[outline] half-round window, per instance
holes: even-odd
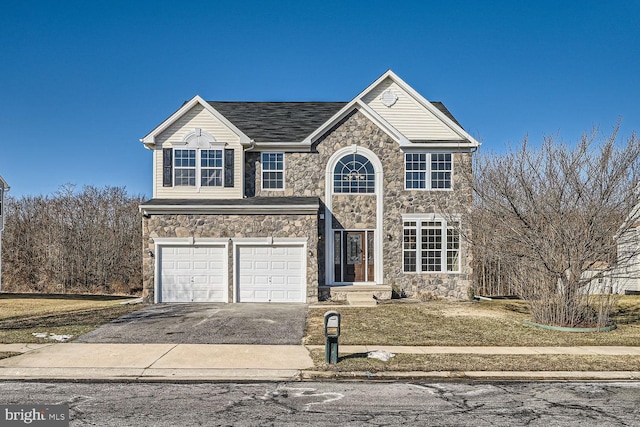
[[[334,170],[334,193],[375,193],[375,175],[373,166],[369,160],[364,156],[360,154],[348,154],[340,159],[337,163]]]

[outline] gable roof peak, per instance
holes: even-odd
[[[250,145],[250,138],[246,135],[211,105],[196,93],[190,100],[186,102],[175,112],[140,140],[147,148],[153,150],[155,143],[155,138],[184,115],[188,111],[198,104],[214,116],[240,138],[241,145]]]

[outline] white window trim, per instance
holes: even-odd
[[[349,232],[365,232],[365,242],[363,242],[364,251],[363,252],[363,258],[367,260],[370,255],[374,256],[374,277],[369,277],[368,270],[368,263],[365,272],[365,277],[367,280],[363,282],[359,282],[337,281],[335,277],[335,269],[331,270],[333,277],[333,285],[370,285],[374,283],[378,284],[375,279],[376,259],[376,236],[377,234],[376,229],[371,228],[367,229],[333,229],[333,234],[330,239],[332,245],[334,258],[333,262],[335,262],[335,232],[341,232],[341,244],[344,243],[344,235]],[[374,249],[373,254],[370,254],[368,249],[368,245],[366,241],[366,233],[373,232],[374,234]],[[344,263],[341,262],[341,277],[344,277]]]
[[[188,188],[195,188],[198,192],[202,188],[220,188],[224,187],[224,177],[225,155],[224,150],[227,144],[223,143],[211,143],[207,148],[199,147],[193,147],[188,145],[182,146],[173,146],[173,160],[174,164],[172,165],[173,173],[173,181],[176,182],[176,171],[179,169],[192,169],[194,168],[176,167],[175,162],[175,150],[195,150],[196,154],[195,163],[195,185],[174,185],[175,187]],[[222,164],[221,168],[208,168],[210,167],[203,168],[201,164],[201,152],[204,150],[216,150],[221,151],[221,156]],[[202,180],[202,169],[210,170],[221,169],[221,185],[217,186],[203,186],[201,182]]]
[[[414,190],[417,191],[453,191],[454,187],[454,153],[449,151],[428,151],[406,150],[403,151],[404,173],[404,189],[410,191]],[[450,174],[451,172],[450,187],[448,188],[431,188],[431,162],[432,164],[431,157],[434,154],[451,154],[451,167]],[[407,188],[407,162],[406,155],[408,154],[426,154],[427,156],[425,174],[425,188]]]
[[[376,196],[376,225],[374,237],[374,276],[376,284],[383,284],[384,280],[383,249],[384,245],[383,238],[383,185],[384,177],[382,164],[378,157],[369,149],[353,144],[351,146],[345,147],[338,150],[331,156],[326,165],[325,172],[325,240],[325,278],[327,286],[343,285],[348,283],[344,282],[336,283],[333,270],[334,256],[334,246],[333,239],[328,237],[333,235],[334,230],[332,226],[333,220],[332,208],[333,194],[333,172],[338,161],[346,154],[350,152],[364,154],[374,166],[375,178],[375,193],[362,193],[362,195]],[[352,195],[356,193],[334,193],[338,195]],[[371,282],[367,282],[366,285],[371,285]]]
[[[455,222],[460,223],[460,215],[454,215],[450,217],[448,222],[443,216],[435,214],[402,214],[402,270],[404,274],[461,274],[461,268],[462,249],[460,235],[459,234],[458,263],[457,271],[451,271],[447,270],[447,230],[454,227],[447,224]],[[440,222],[441,238],[441,262],[439,271],[422,271],[422,229],[421,222]],[[405,227],[404,223],[409,221],[416,222],[416,227],[408,227],[416,230],[416,271],[404,271],[404,256],[405,252],[404,245],[404,233]],[[428,227],[433,229],[435,227]]]
[[[374,187],[374,192],[337,192],[335,186],[336,188],[336,179],[335,169],[337,165],[342,159],[348,155],[363,154],[362,148],[358,154],[357,149],[351,149],[340,157],[334,162],[333,171],[333,178],[332,182],[331,187],[332,194],[337,195],[345,195],[354,196],[365,195],[363,196],[378,194],[376,175],[376,169],[375,165],[367,155],[363,155],[373,167],[374,171],[373,183]]]
[[[183,185],[178,183],[177,172],[180,171],[185,171],[194,170],[195,174],[195,186],[197,186],[198,182],[198,172],[197,168],[198,162],[198,150],[194,148],[182,147],[174,147],[173,149],[172,162],[173,160],[172,171],[173,175],[172,179],[175,187],[194,187],[190,185]],[[178,167],[176,164],[177,160],[177,155],[176,151],[195,151],[195,167],[188,166],[186,167],[182,166]]]
[[[262,151],[260,154],[260,161],[261,171],[260,176],[261,186],[261,190],[266,191],[284,191],[286,186],[285,181],[286,162],[285,161],[285,153],[281,151]],[[264,167],[263,154],[270,154],[282,154],[282,170],[267,170],[270,172],[282,172],[282,188],[264,188],[264,174],[265,170]]]

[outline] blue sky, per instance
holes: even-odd
[[[482,150],[499,152],[528,136],[533,143],[546,135],[556,135],[570,143],[595,126],[607,133],[622,118],[622,137],[640,128],[640,0],[593,1],[367,1],[100,1],[52,1],[4,0],[0,18],[0,173],[10,185],[13,197],[54,193],[62,184],[125,186],[130,193],[151,196],[151,153],[138,141],[196,93],[208,100],[271,101],[348,101],[389,68],[430,101],[443,101],[470,134],[483,143]]]

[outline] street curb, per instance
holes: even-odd
[[[540,381],[634,381],[640,380],[640,371],[424,371],[378,372],[374,373],[363,371],[346,372],[316,371],[306,370],[300,372],[300,380],[305,381],[320,381],[324,380],[341,381],[407,381],[416,380],[423,381],[427,380],[450,381],[527,381],[531,380]]]

